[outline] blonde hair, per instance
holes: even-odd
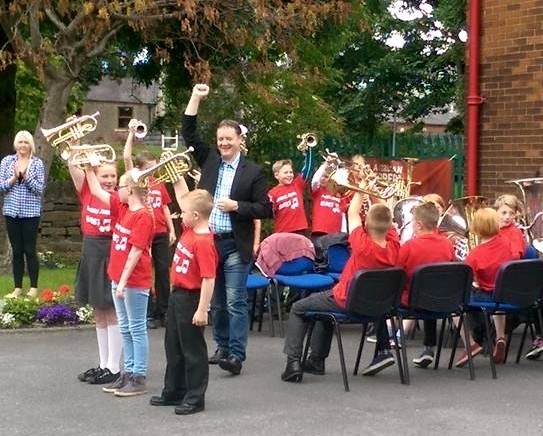
[[[273,173],[276,174],[280,171],[283,166],[290,165],[292,168],[293,162],[292,164],[292,160],[288,159],[283,159],[275,162],[272,167]]]
[[[152,161],[158,161],[158,160],[150,151],[146,150],[143,150],[137,154],[134,161],[134,165],[135,167],[140,169],[147,164]]]
[[[145,204],[147,204],[148,193],[148,185],[143,186],[138,184],[135,179],[134,171],[130,171],[123,174],[120,178],[120,183],[125,185],[131,187],[133,193]]]
[[[386,234],[389,230],[392,224],[392,214],[390,210],[386,205],[382,204],[373,204],[370,208],[367,214],[366,219],[366,227],[368,232],[372,232],[376,234],[381,236]]]
[[[181,199],[181,203],[188,205],[188,210],[194,211],[199,213],[202,217],[207,219],[210,215],[213,207],[213,198],[210,193],[206,190],[202,189],[195,189],[185,194]],[[182,206],[181,209],[185,209]]]
[[[504,205],[510,207],[513,211],[517,212],[522,212],[523,208],[522,202],[514,195],[510,194],[505,194],[498,197],[495,202],[494,206],[497,210]]]
[[[413,210],[413,219],[420,222],[425,230],[431,230],[437,227],[440,215],[438,210],[436,206],[433,202],[427,202],[415,207]]]
[[[21,140],[29,141],[27,142],[29,143],[31,150],[31,155],[35,154],[36,150],[35,149],[35,145],[33,137],[31,133],[25,130],[22,130],[16,133],[13,143],[14,150],[17,151],[17,143]]]
[[[423,198],[422,198],[424,202],[430,202],[436,204],[438,204],[445,212],[446,206],[444,199],[438,194],[436,193],[431,193],[423,196]]]
[[[499,232],[499,219],[497,211],[495,209],[487,207],[478,209],[475,214],[470,228],[470,231],[479,236],[483,238],[490,238],[496,236]]]

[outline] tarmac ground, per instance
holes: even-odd
[[[0,428],[1,435],[203,435],[249,435],[253,436],[296,435],[382,435],[394,433],[404,435],[543,435],[543,422],[540,418],[543,401],[543,361],[529,361],[523,358],[518,366],[510,355],[508,364],[497,366],[498,380],[492,380],[488,360],[480,355],[475,360],[476,380],[470,382],[468,368],[446,370],[450,349],[445,349],[439,370],[414,368],[410,363],[411,385],[401,385],[395,365],[373,377],[351,376],[360,332],[351,326],[343,330],[351,392],[344,392],[335,340],[324,377],[306,374],[301,384],[282,383],[280,376],[285,364],[282,339],[269,337],[267,332],[250,332],[248,356],[240,376],[232,376],[211,365],[205,411],[191,416],[176,416],[172,407],[151,407],[148,398],[161,392],[165,365],[163,346],[164,329],[150,330],[150,366],[147,382],[149,393],[138,397],[120,398],[102,392],[101,387],[79,382],[76,375],[97,363],[96,335],[93,329],[65,330],[0,333],[0,396],[3,413]],[[408,354],[410,359],[421,353],[421,334],[408,342]],[[361,368],[369,363],[374,345],[367,343]],[[214,349],[210,328],[206,332],[210,354]],[[511,354],[516,353],[519,334],[515,333]]]

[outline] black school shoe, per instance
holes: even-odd
[[[87,382],[91,379],[95,379],[94,378],[101,370],[100,366],[95,367],[97,368],[91,368],[82,373],[78,374],[77,379],[82,382]]]
[[[181,403],[181,404],[175,407],[175,414],[178,415],[188,415],[193,414],[204,411],[205,407],[205,403],[195,404]]]
[[[105,384],[111,384],[117,380],[120,376],[120,372],[115,374],[113,374],[108,368],[101,370],[102,371],[93,378],[89,380],[88,381],[89,384],[94,384],[98,385]]]
[[[214,364],[218,364],[221,359],[226,358],[228,357],[228,353],[225,351],[218,348],[217,349],[213,355],[209,357],[208,362],[213,365]]]

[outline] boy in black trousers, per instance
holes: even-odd
[[[213,292],[218,259],[212,234],[209,229],[208,219],[213,206],[213,199],[209,193],[202,189],[196,189],[178,198],[183,226],[183,232],[177,245],[173,259],[171,277],[173,285],[169,300],[165,340],[165,347],[167,364],[162,395],[150,397],[150,405],[159,406],[176,405],[175,414],[186,415],[203,411],[205,407],[205,396],[209,375],[209,369],[207,348],[203,333],[208,321],[208,310]]]

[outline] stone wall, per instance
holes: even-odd
[[[80,217],[80,208],[78,199],[72,183],[69,181],[65,182],[48,182],[44,196],[43,211],[40,227],[40,234],[38,240],[38,251],[52,251],[62,257],[78,258],[80,253],[82,238],[79,225]]]
[[[532,177],[543,164],[543,2],[539,0],[486,0],[482,2],[481,78],[481,95],[485,100],[482,106],[480,146],[479,151],[479,192],[491,198],[503,193],[519,194],[514,186],[503,183],[507,180]]]

